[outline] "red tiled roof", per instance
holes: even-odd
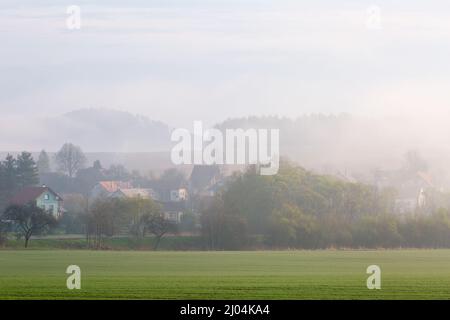
[[[43,193],[46,192],[50,192],[54,194],[62,200],[62,198],[56,193],[48,187],[42,186],[40,187],[26,187],[16,194],[10,201],[11,204],[23,205],[35,200]]]
[[[433,183],[432,179],[430,175],[424,172],[419,171],[418,173],[417,171],[417,175],[428,184],[429,187],[433,187]]]
[[[131,183],[127,182],[119,181],[100,181],[99,184],[106,190],[111,193],[114,192],[115,192],[119,189],[128,189],[132,188]]]

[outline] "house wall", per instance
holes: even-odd
[[[51,211],[52,214],[56,217],[58,217],[60,213],[60,200],[57,199],[55,194],[51,192],[47,191],[48,192],[45,192],[36,199],[36,205],[41,208],[47,211]]]
[[[179,189],[173,190],[170,191],[170,201],[178,202],[181,201],[187,200],[187,190],[183,188]]]
[[[170,211],[166,211],[165,213],[164,211],[164,218],[169,221],[176,223],[180,223],[181,222],[181,218],[183,213],[181,212]]]

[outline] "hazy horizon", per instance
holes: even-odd
[[[340,1],[322,0],[311,3],[288,0],[277,1],[173,0],[132,0],[125,3],[109,0],[94,4],[88,0],[75,3],[81,10],[81,29],[67,29],[67,3],[56,4],[45,0],[16,2],[7,0],[0,4],[0,43],[4,44],[0,53],[0,151],[42,150],[55,151],[65,142],[74,142],[86,152],[149,152],[170,150],[169,130],[180,127],[191,129],[195,120],[202,121],[207,128],[231,118],[276,116],[294,119],[310,114],[338,115],[342,113],[350,114],[353,120],[343,123],[292,124],[305,126],[289,132],[289,136],[281,139],[281,148],[302,164],[325,166],[329,161],[338,168],[359,167],[395,167],[407,150],[417,150],[444,171],[446,162],[450,159],[450,65],[446,62],[450,52],[450,21],[446,13],[450,7],[448,2],[435,0],[424,4],[419,1]]]
[[[450,119],[448,104],[450,93],[449,65],[444,63],[450,52],[450,23],[445,13],[450,5],[444,1],[430,1],[425,5],[417,1],[345,1],[338,3],[325,0],[309,3],[294,1],[166,1],[133,1],[123,4],[117,1],[104,1],[95,5],[87,1],[78,1],[81,11],[81,30],[66,30],[67,3],[56,5],[49,1],[24,1],[18,6],[13,0],[0,3],[0,43],[4,44],[0,53],[0,102],[2,131],[21,126],[27,127],[37,118],[51,117],[82,108],[109,108],[127,111],[177,126],[189,126],[195,120],[201,120],[210,125],[231,118],[252,115],[276,115],[294,118],[306,113],[347,113],[371,117],[406,115],[413,118]]]

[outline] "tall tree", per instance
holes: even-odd
[[[80,147],[74,145],[70,143],[65,143],[62,147],[58,152],[55,157],[55,159],[58,165],[59,170],[66,174],[70,177],[74,177],[78,170],[84,167],[86,160],[86,158]]]
[[[47,173],[51,171],[50,162],[49,156],[45,150],[42,150],[39,155],[39,157],[37,163],[38,170],[40,175]]]
[[[22,152],[17,158],[16,164],[17,182],[20,189],[27,186],[35,185],[39,183],[38,173],[38,169],[35,162],[30,152]]]
[[[99,160],[95,160],[93,164],[93,167],[94,169],[99,171],[102,170],[102,166],[100,161]]]
[[[4,161],[2,163],[2,180],[1,178],[2,186],[3,190],[6,195],[10,195],[16,191],[17,190],[16,167],[16,160],[12,155],[8,154]]]
[[[104,180],[104,175],[101,166],[100,162],[96,159],[92,167],[81,169],[78,170],[76,178],[76,183],[81,193],[88,197],[92,189],[99,181]]]

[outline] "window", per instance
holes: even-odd
[[[50,196],[49,198],[49,194],[45,194],[44,197],[45,200],[49,200]]]

